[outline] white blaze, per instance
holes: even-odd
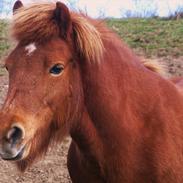
[[[37,49],[35,43],[32,43],[28,45],[25,47],[26,52],[27,50],[27,55],[29,56]]]

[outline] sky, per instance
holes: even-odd
[[[181,8],[183,12],[183,0],[63,0],[61,1],[67,4],[67,5],[71,5],[72,8],[78,10],[78,9],[88,13],[87,14],[93,17],[113,17],[117,18],[131,16],[135,15],[146,16],[154,15],[165,16],[169,16],[170,13],[174,13],[176,10]],[[13,0],[0,0],[0,6],[2,1],[6,2],[6,8],[4,4],[3,6],[4,9],[7,9],[11,7],[15,1]],[[22,1],[25,5],[34,2],[38,2],[37,0],[22,0]],[[39,2],[46,2],[50,1],[51,2],[55,2],[58,0],[39,0]],[[7,2],[9,2],[9,5],[7,5]]]

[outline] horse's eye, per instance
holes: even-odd
[[[57,64],[55,65],[51,68],[49,72],[54,75],[58,75],[64,70],[64,66],[61,64]]]

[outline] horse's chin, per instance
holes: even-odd
[[[28,156],[30,152],[30,147],[31,147],[30,143],[27,143],[24,147],[24,149],[22,153],[22,156],[17,160],[22,160],[28,157]]]

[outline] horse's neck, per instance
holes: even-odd
[[[174,87],[156,74],[145,69],[143,65],[141,65],[131,51],[122,44],[115,37],[114,40],[105,42],[106,51],[103,59],[99,65],[91,64],[83,64],[81,69],[85,99],[85,103],[90,117],[97,132],[105,143],[107,146],[115,145],[113,142],[116,142],[116,147],[123,141],[118,137],[122,138],[121,134],[125,134],[125,130],[130,132],[129,128],[138,128],[133,119],[132,118],[136,117],[140,119],[152,112],[152,108],[157,105],[159,100],[163,98],[166,101],[177,99],[179,95]],[[161,91],[165,92],[169,91],[175,95],[166,95],[160,96]]]
[[[126,111],[122,109],[126,107],[121,105],[122,102],[126,103],[126,90],[123,90],[123,88],[128,87],[129,83],[124,79],[129,76],[127,75],[134,74],[132,68],[138,67],[139,69],[143,69],[143,66],[135,61],[133,61],[137,59],[129,49],[119,41],[117,37],[113,39],[104,40],[106,50],[103,58],[100,63],[88,63],[84,61],[80,63],[81,75],[84,97],[85,110],[81,119],[74,127],[71,131],[71,136],[74,141],[77,145],[82,153],[86,156],[92,157],[93,160],[102,164],[104,160],[104,155],[106,150],[111,151],[111,155],[113,154],[113,150],[117,148],[123,144],[125,150],[126,144],[126,138],[124,137],[126,133],[123,131],[123,127],[121,127],[121,117]],[[119,149],[117,153],[121,153]]]
[[[142,64],[138,61],[136,56],[114,36],[114,39],[105,41],[105,45],[106,51],[103,58],[99,64],[83,64],[81,69],[85,99],[85,103],[91,119],[95,126],[99,130],[105,133],[105,129],[109,131],[108,129],[113,129],[115,124],[116,126],[119,121],[120,117],[124,112],[127,98],[129,94],[129,90],[135,90],[137,86],[137,80],[133,78],[137,78],[140,82],[141,78],[138,78],[144,70],[145,69]]]

